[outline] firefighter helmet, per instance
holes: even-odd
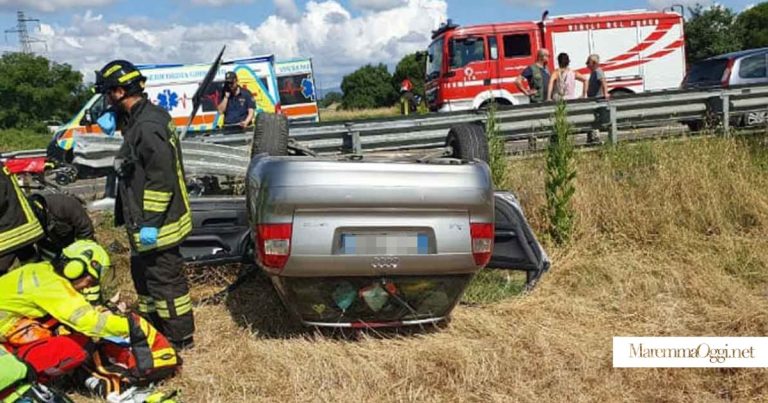
[[[100,70],[96,71],[95,92],[100,93],[105,93],[113,89],[120,87],[125,88],[128,95],[140,94],[144,90],[146,79],[136,67],[130,62],[123,60],[115,60],[108,63]]]

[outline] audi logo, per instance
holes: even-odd
[[[375,257],[372,262],[371,265],[372,268],[377,270],[396,269],[398,268],[400,261],[399,257]]]

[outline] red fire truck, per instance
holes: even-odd
[[[584,64],[590,54],[599,54],[611,95],[678,88],[685,74],[685,54],[682,14],[675,11],[658,11],[635,10],[603,13],[547,17],[546,11],[541,21],[514,22],[461,27],[448,22],[433,32],[433,43],[428,47],[426,97],[432,111],[454,111],[480,108],[492,100],[503,105],[515,105],[529,102],[528,98],[520,92],[515,82],[525,68],[535,62],[536,52],[543,47],[550,50],[549,70],[556,67],[555,61],[558,54],[564,52],[569,54],[572,68],[584,74],[590,73]],[[580,82],[576,93],[581,93]]]

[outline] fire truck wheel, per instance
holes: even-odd
[[[451,147],[452,151],[452,157],[463,160],[470,161],[477,159],[487,162],[489,161],[488,145],[483,124],[460,124],[451,128],[446,139],[446,146]]]
[[[257,115],[252,142],[251,155],[252,156],[262,153],[266,153],[273,156],[282,156],[288,154],[288,144],[289,136],[288,121],[286,116],[281,114],[274,114],[261,112]]]

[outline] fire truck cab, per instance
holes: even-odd
[[[661,12],[637,10],[561,16],[547,18],[545,13],[542,21],[514,22],[461,27],[449,21],[434,32],[428,51],[426,71],[426,97],[431,110],[446,112],[481,108],[493,100],[501,105],[514,105],[528,103],[528,98],[520,91],[515,82],[526,67],[534,63],[538,49],[545,48],[550,50],[549,70],[556,68],[555,60],[558,54],[564,52],[569,54],[572,68],[582,74],[590,74],[584,63],[589,55],[598,54],[612,95],[678,88],[685,74],[685,57],[682,14],[672,11]],[[577,82],[577,93],[581,93],[581,83]]]

